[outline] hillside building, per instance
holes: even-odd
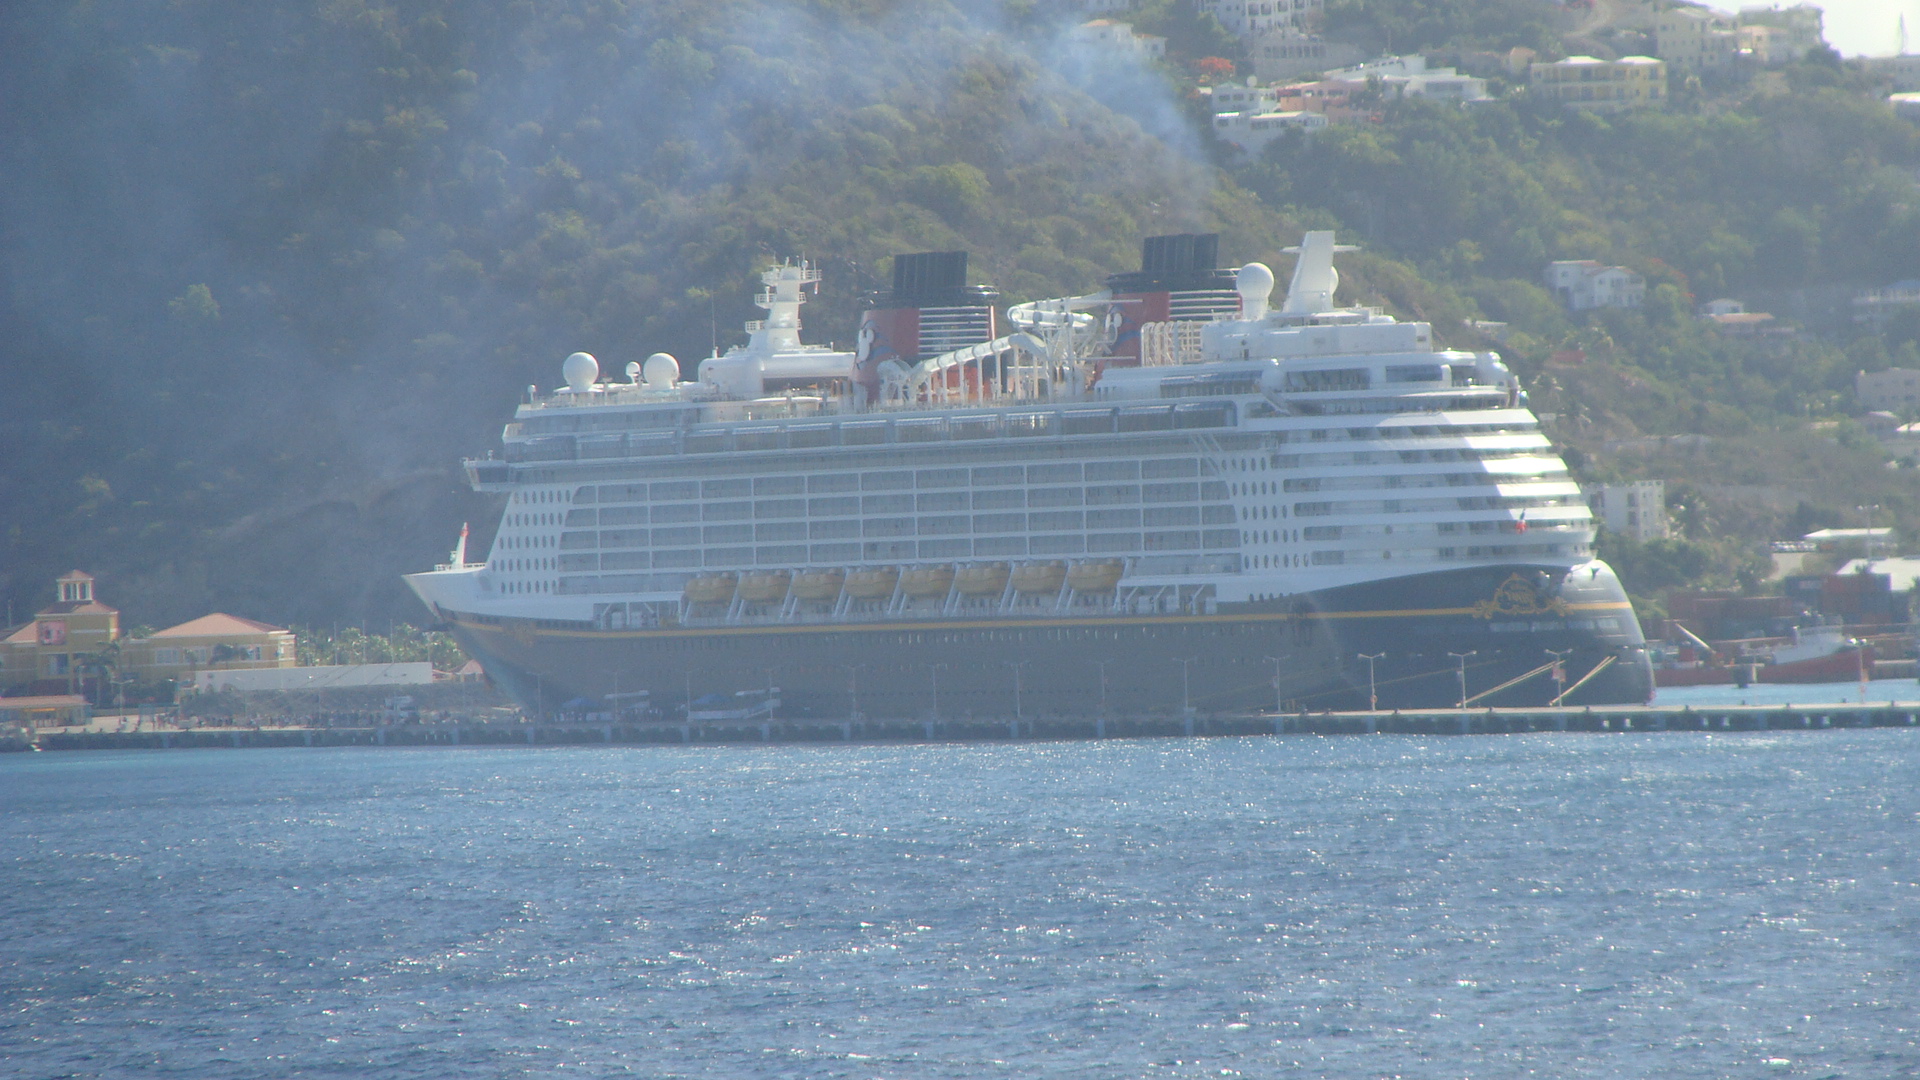
[[[1137,33],[1129,23],[1102,18],[1087,21],[1074,28],[1070,33],[1071,39],[1080,44],[1132,54],[1143,59],[1163,59],[1165,54],[1166,38]]]
[[[1275,111],[1277,98],[1275,88],[1259,85],[1257,79],[1249,79],[1247,83],[1225,83],[1200,88],[1200,93],[1207,98],[1211,112],[1217,115],[1223,113],[1244,113],[1257,114]]]
[[[1920,413],[1920,370],[1896,368],[1875,372],[1857,372],[1855,381],[1856,399],[1861,408],[1868,411],[1881,411],[1899,416]]]
[[[1689,74],[1697,74],[1725,69],[1732,64],[1740,47],[1740,36],[1733,20],[1707,9],[1690,7],[1674,7],[1657,13],[1654,26],[1654,49],[1657,56],[1674,70]]]
[[[1778,65],[1802,60],[1809,52],[1824,46],[1824,11],[1811,3],[1800,3],[1787,8],[1744,7],[1737,17],[1739,44],[1743,56],[1766,65]]]
[[[1294,27],[1283,27],[1252,37],[1246,49],[1256,77],[1268,82],[1297,78],[1305,74],[1322,72],[1358,61],[1365,55],[1357,46],[1327,41],[1319,36]]]
[[[1590,56],[1573,56],[1553,63],[1533,63],[1529,70],[1529,91],[1536,97],[1572,108],[1598,113],[1614,113],[1639,108],[1664,107],[1667,95],[1666,63],[1658,59],[1642,56],[1631,56],[1607,62]]]
[[[1881,289],[1865,291],[1856,295],[1852,301],[1853,321],[1868,328],[1873,333],[1885,333],[1889,320],[1904,313],[1920,311],[1920,279],[1908,279],[1896,282]]]
[[[1595,517],[1610,532],[1630,537],[1639,542],[1669,538],[1671,524],[1665,507],[1664,481],[1651,480],[1616,484],[1599,483],[1582,485],[1582,491]]]
[[[1195,6],[1202,14],[1211,14],[1227,31],[1244,40],[1256,38],[1278,31],[1290,29],[1304,31],[1312,27],[1324,13],[1326,0],[1196,0]]]
[[[1326,114],[1310,111],[1287,111],[1258,114],[1242,113],[1221,113],[1213,118],[1214,136],[1249,154],[1258,155],[1274,140],[1292,131],[1311,132],[1325,128],[1330,123]]]
[[[1640,307],[1644,300],[1646,289],[1644,278],[1624,267],[1603,265],[1593,260],[1564,260],[1550,263],[1545,276],[1546,287],[1570,310],[1577,311],[1611,307],[1632,309]]]
[[[1893,90],[1897,93],[1920,92],[1920,55],[1903,55],[1863,58],[1860,62],[1870,71],[1891,80]]]
[[[1356,90],[1378,85],[1385,97],[1419,97],[1445,101],[1466,102],[1489,100],[1486,79],[1461,74],[1451,67],[1429,67],[1424,57],[1417,55],[1388,57],[1325,73],[1321,80],[1326,83],[1346,85]]]

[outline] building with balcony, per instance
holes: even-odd
[[[1260,154],[1269,143],[1291,131],[1310,132],[1325,128],[1330,121],[1324,113],[1306,111],[1255,113],[1221,113],[1213,118],[1215,136],[1250,154]]]
[[[1632,56],[1613,61],[1606,61],[1587,56],[1573,56],[1553,63],[1534,63],[1529,70],[1529,92],[1539,99],[1596,113],[1616,113],[1638,108],[1663,108],[1667,97],[1667,66],[1662,60],[1643,56]]]
[[[1690,74],[1722,70],[1732,64],[1740,46],[1739,33],[1733,20],[1705,8],[1675,7],[1657,13],[1654,26],[1655,54],[1674,70]]]

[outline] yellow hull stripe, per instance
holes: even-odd
[[[558,638],[631,639],[797,633],[832,634],[843,633],[1077,627],[1155,626],[1285,622],[1302,617],[1291,613],[1251,613],[1220,615],[1148,616],[1114,616],[1066,619],[1038,618],[906,621],[863,623],[737,625],[614,630],[582,630],[532,627],[534,636]],[[1358,619],[1457,616],[1482,616],[1478,607],[1305,613],[1308,617],[1318,619]],[[526,629],[527,620],[515,619],[510,626],[479,623],[456,617],[450,621],[471,631],[509,636]],[[1567,605],[1568,613],[1631,612],[1631,604],[1625,600]],[[1539,618],[1556,613],[1496,613],[1499,618]]]

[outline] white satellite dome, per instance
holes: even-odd
[[[657,352],[648,357],[643,368],[643,377],[646,385],[651,389],[670,389],[678,383],[681,371],[678,360],[670,354],[663,352]]]
[[[576,393],[589,392],[599,376],[599,366],[595,357],[585,352],[575,352],[566,358],[563,364],[563,376],[570,390]]]
[[[1252,321],[1264,318],[1268,311],[1271,294],[1275,285],[1275,276],[1269,267],[1259,262],[1251,262],[1240,268],[1236,275],[1236,289],[1241,299],[1241,319]]]

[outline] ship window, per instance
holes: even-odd
[[[1005,434],[1012,437],[1049,435],[1053,433],[1057,414],[1050,412],[1020,413],[1007,415],[1004,419]]]
[[[651,487],[651,498],[655,501],[690,499],[698,497],[698,484],[693,481],[671,481],[669,482],[655,482]]]
[[[1060,427],[1062,435],[1072,435],[1110,433],[1114,430],[1114,410],[1074,410],[1061,413]]]
[[[913,485],[913,473],[905,471],[896,471],[892,472],[869,472],[862,475],[861,486],[864,491],[910,489]]]
[[[1286,372],[1284,389],[1289,392],[1322,392],[1367,390],[1370,386],[1370,372],[1363,368],[1334,369]]]
[[[755,494],[763,495],[770,494],[800,494],[805,488],[805,477],[791,475],[759,477],[753,481],[753,490]]]
[[[924,442],[939,441],[945,438],[946,430],[945,418],[898,420],[895,426],[897,442]]]
[[[917,485],[920,489],[958,487],[966,487],[968,483],[968,470],[959,468],[952,469],[931,469],[919,470],[916,475]]]
[[[1118,423],[1118,430],[1122,432],[1169,430],[1173,428],[1173,412],[1171,407],[1152,407],[1148,408],[1130,408],[1121,411]]]
[[[1014,490],[987,490],[975,491],[972,496],[972,505],[974,509],[999,509],[1024,507],[1026,503],[1025,491]]]
[[[860,480],[855,473],[835,473],[811,476],[808,481],[808,492],[813,493],[843,492],[858,490]]]
[[[830,424],[815,424],[811,425],[798,425],[788,429],[789,446],[796,448],[811,448],[832,446],[834,442],[834,426]]]
[[[955,417],[950,419],[950,431],[952,439],[977,439],[996,438],[1000,433],[1000,421],[997,416],[978,416]]]
[[[1081,466],[1077,463],[1030,465],[1027,471],[1028,482],[1035,484],[1079,481],[1081,477]]]
[[[883,444],[888,441],[886,421],[870,421],[866,422],[849,422],[841,425],[842,445],[872,445]]]

